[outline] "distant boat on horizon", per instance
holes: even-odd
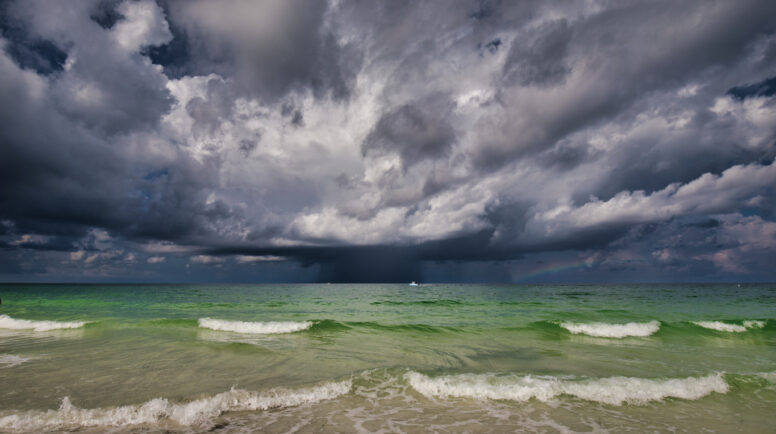
[[[409,286],[420,286],[414,281],[413,281],[409,283]]]

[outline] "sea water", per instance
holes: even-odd
[[[291,432],[587,432],[660,431],[773,432],[776,412],[776,285],[587,285],[583,286],[475,285],[0,285],[0,433],[75,430],[82,432],[207,432]]]

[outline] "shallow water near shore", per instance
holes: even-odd
[[[327,285],[0,285],[0,432],[62,430],[131,432],[160,431],[201,432],[286,431],[391,432],[512,432],[516,431],[577,432],[667,431],[770,432],[776,400],[776,285],[419,285]]]

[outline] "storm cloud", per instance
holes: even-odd
[[[83,0],[67,2],[5,1],[0,6],[0,281],[517,281],[774,280],[773,259],[776,255],[776,36],[776,3],[764,1],[511,2],[462,0],[448,2],[282,1]],[[558,274],[542,272],[556,264],[577,264]]]

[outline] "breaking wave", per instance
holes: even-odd
[[[657,332],[661,326],[659,321],[654,320],[646,323],[640,323],[632,322],[624,324],[600,323],[581,323],[561,322],[559,325],[573,334],[583,334],[595,337],[621,338],[628,337],[644,337],[649,336]]]
[[[26,330],[30,329],[36,331],[47,331],[61,329],[70,329],[83,327],[88,322],[80,321],[50,321],[46,320],[40,321],[33,320],[15,319],[7,315],[0,315],[0,328],[5,329]]]
[[[310,404],[325,400],[332,399],[349,392],[352,386],[351,380],[346,380],[300,390],[275,389],[262,393],[235,389],[212,396],[180,404],[171,402],[163,398],[153,399],[142,404],[117,407],[86,409],[75,407],[66,396],[57,410],[20,412],[16,414],[0,417],[0,430],[38,431],[47,430],[76,429],[81,427],[120,426],[163,423],[167,421],[184,426],[206,424],[223,413],[233,411],[264,410]]]
[[[717,321],[692,321],[691,323],[704,328],[717,331],[728,332],[734,332],[739,333],[747,331],[749,329],[758,328],[762,328],[766,325],[765,321],[753,320],[747,320],[740,324],[734,324]]]
[[[721,372],[702,377],[692,377],[676,379],[651,379],[627,377],[612,377],[596,379],[573,379],[548,376],[499,376],[492,374],[463,374],[432,378],[420,373],[410,371],[404,375],[412,387],[425,396],[446,397],[462,397],[480,399],[527,401],[533,398],[545,402],[562,395],[572,396],[585,400],[613,405],[632,404],[644,404],[651,401],[660,401],[666,398],[677,398],[689,400],[696,400],[715,392],[725,394],[731,389],[722,376]]]
[[[308,329],[314,324],[310,321],[295,322],[289,321],[257,322],[232,321],[208,318],[199,318],[198,323],[199,327],[204,328],[221,331],[228,331],[240,333],[259,334],[269,334],[290,333]]]

